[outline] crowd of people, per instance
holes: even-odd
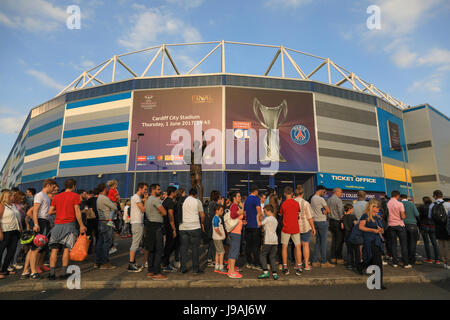
[[[170,186],[163,192],[159,184],[139,183],[135,194],[122,205],[117,180],[101,183],[91,191],[77,190],[75,179],[67,179],[61,192],[55,180],[46,179],[39,194],[31,188],[24,193],[17,188],[2,191],[0,197],[0,239],[1,279],[22,269],[21,279],[40,279],[42,273],[49,272],[48,279],[56,279],[58,254],[62,255],[62,272],[59,279],[68,278],[69,251],[73,248],[79,234],[87,234],[92,241],[89,253],[95,254],[94,268],[108,271],[116,268],[110,261],[110,255],[117,251],[114,245],[114,236],[119,234],[124,238],[131,238],[127,271],[140,272],[147,268],[147,276],[155,280],[168,280],[167,274],[173,272],[188,273],[188,259],[192,260],[192,270],[195,276],[204,273],[200,261],[201,242],[206,246],[207,267],[214,268],[214,272],[233,278],[243,278],[243,268],[260,270],[259,280],[271,277],[276,280],[282,275],[293,273],[299,276],[313,268],[331,268],[345,264],[347,268],[361,274],[370,264],[379,266],[382,276],[383,264],[408,269],[416,264],[433,263],[449,269],[450,225],[450,202],[439,189],[433,192],[434,201],[428,197],[423,197],[423,204],[417,207],[403,194],[393,190],[390,198],[369,199],[364,191],[358,191],[358,200],[353,203],[342,201],[342,189],[335,188],[331,197],[325,200],[326,187],[318,185],[315,194],[307,200],[302,186],[284,188],[282,196],[271,190],[263,194],[256,186],[252,186],[247,198],[235,191],[226,196],[213,189],[206,204],[199,200],[196,189],[186,190]],[[417,259],[416,249],[420,234],[423,240],[426,256],[424,261]],[[141,264],[136,261],[140,251],[145,256]],[[400,245],[401,259],[398,255],[398,241]],[[315,240],[314,247],[310,248],[311,239]],[[331,247],[327,244],[331,233]],[[433,248],[433,255],[430,249],[430,242]],[[346,254],[344,260],[344,243]]]

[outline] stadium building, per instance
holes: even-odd
[[[280,191],[286,186],[304,185],[307,196],[312,194],[316,185],[321,184],[328,188],[341,187],[347,200],[355,199],[357,190],[365,190],[370,196],[378,196],[396,189],[413,197],[416,203],[435,189],[441,189],[446,195],[450,194],[450,142],[449,118],[428,104],[410,107],[327,58],[320,57],[284,47],[222,41],[204,43],[163,45],[115,56],[80,75],[54,98],[31,110],[1,171],[1,187],[40,188],[44,178],[56,178],[60,186],[67,177],[75,177],[79,189],[91,189],[99,183],[112,179],[118,180],[120,195],[125,198],[131,196],[136,181],[157,182],[164,188],[171,184],[190,188],[189,166],[183,162],[185,151],[204,133],[207,145],[203,159],[203,187],[207,196],[212,189],[227,191],[239,190],[246,195],[251,184],[256,184],[263,190],[272,187]],[[225,66],[235,46],[272,50],[268,65],[257,75],[228,72]],[[186,73],[179,72],[172,51],[181,46],[209,46],[213,49]],[[128,56],[153,53],[146,62],[146,69],[139,75],[124,61]],[[199,67],[216,56],[218,61],[216,73],[199,73]],[[108,81],[102,79],[108,68],[113,69]],[[128,74],[124,79],[118,79],[119,69]],[[314,62],[296,63],[307,58]]]

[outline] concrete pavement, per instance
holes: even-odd
[[[83,263],[71,262],[71,264],[78,265],[81,270],[81,289],[158,288],[189,288],[226,287],[235,288],[293,286],[330,286],[360,284],[365,285],[368,275],[360,275],[348,270],[342,264],[330,269],[314,268],[310,271],[304,271],[301,276],[295,276],[292,264],[290,268],[291,274],[286,276],[279,273],[280,279],[276,281],[272,279],[258,280],[257,276],[261,271],[242,268],[243,279],[231,279],[224,275],[214,273],[212,268],[205,268],[205,274],[195,275],[191,271],[185,274],[177,273],[168,273],[169,281],[155,281],[146,276],[146,270],[139,273],[131,273],[127,272],[128,260],[128,251],[131,239],[120,239],[118,243],[118,252],[111,256],[111,263],[119,267],[114,270],[101,270],[93,268],[94,256],[89,256]],[[417,284],[438,281],[450,281],[450,270],[445,270],[442,265],[434,265],[424,264],[416,265],[411,269],[394,268],[388,265],[384,267],[384,281],[385,285],[402,283]],[[28,291],[32,290],[37,291],[61,289],[67,288],[67,281],[51,281],[47,279],[48,272],[43,274],[43,280],[20,280],[20,270],[17,275],[8,276],[6,279],[0,280],[0,292]],[[202,245],[202,263],[206,264],[205,249]],[[137,258],[138,263],[143,262],[143,258],[141,254]],[[63,271],[59,269],[58,274]]]

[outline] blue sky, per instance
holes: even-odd
[[[65,86],[86,70],[118,54],[166,43],[224,40],[279,45],[328,58],[384,91],[410,105],[428,103],[450,116],[450,36],[450,2],[443,0],[364,0],[360,1],[308,0],[247,0],[243,1],[193,0],[161,0],[157,1],[131,0],[1,0],[0,5],[0,124],[0,166],[3,164],[30,109],[52,98]],[[227,51],[227,72],[263,74],[276,51],[271,49],[228,46]],[[187,71],[212,49],[213,44],[195,47],[168,48],[180,70]],[[124,57],[123,61],[140,75],[154,52]],[[365,24],[369,15],[366,11],[369,5],[378,5],[381,10],[381,30],[369,30]],[[65,22],[69,16],[66,10],[72,4],[81,8],[81,30],[69,30]],[[199,67],[199,72],[219,72],[219,51]],[[321,62],[299,55],[291,55],[307,74]],[[281,76],[279,60],[270,75]],[[125,70],[118,68],[118,79],[128,78]],[[161,71],[157,63],[148,74],[155,75]],[[112,81],[107,69],[100,79],[106,81]],[[296,77],[294,70],[287,66],[287,76]],[[326,73],[318,73],[316,80],[325,80]],[[333,74],[333,83],[341,79],[338,74]]]

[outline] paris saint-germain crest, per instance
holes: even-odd
[[[290,134],[291,138],[295,143],[299,145],[303,145],[307,143],[310,139],[310,133],[308,129],[305,126],[301,125],[296,125],[291,129]]]

